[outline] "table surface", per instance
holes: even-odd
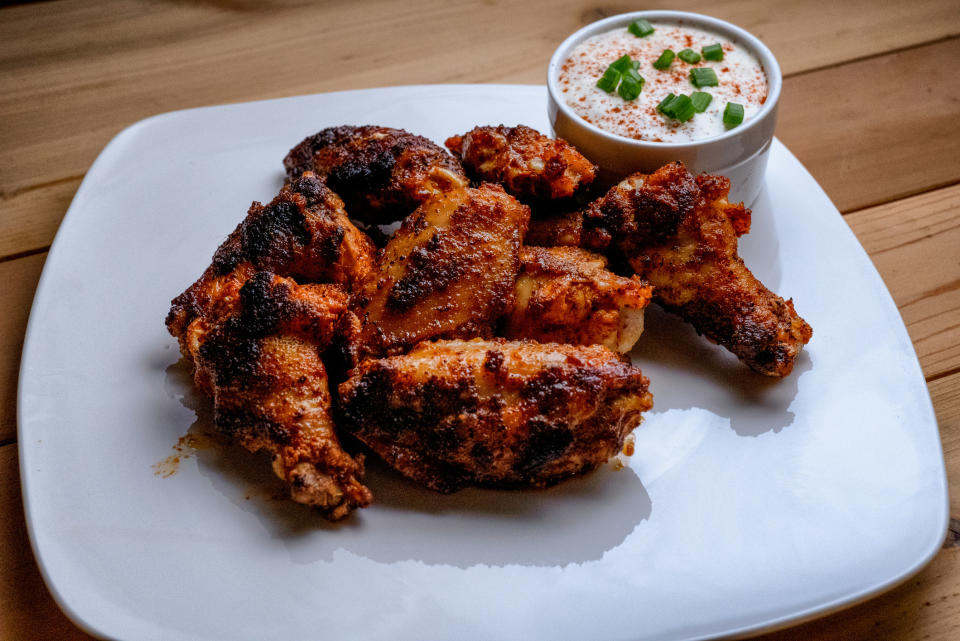
[[[0,357],[0,639],[88,639],[58,609],[45,588],[29,546],[20,495],[16,424],[16,385],[22,341],[34,290],[54,233],[90,164],[113,135],[141,118],[176,109],[346,89],[422,83],[543,83],[548,56],[567,35],[588,22],[634,8],[628,4],[601,4],[580,0],[510,2],[427,0],[410,2],[329,0],[325,2],[233,0],[190,3],[158,0],[25,3],[0,8]],[[700,10],[740,25],[764,40],[780,61],[785,77],[777,135],[822,185],[868,252],[896,301],[921,362],[939,423],[951,494],[951,528],[941,551],[923,571],[889,592],[847,610],[762,637],[771,640],[801,639],[942,640],[960,638],[960,409],[960,130],[960,84],[955,67],[960,59],[960,4],[955,0],[916,0],[906,3],[769,0],[716,0],[708,5],[678,0],[644,4],[644,8]]]

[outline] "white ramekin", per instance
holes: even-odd
[[[639,171],[651,172],[665,164],[677,160],[682,161],[692,173],[707,172],[727,176],[732,182],[730,201],[742,201],[749,205],[755,200],[761,189],[775,127],[782,82],[780,67],[770,50],[758,39],[743,29],[722,20],[699,14],[666,10],[660,11],[641,11],[616,15],[593,23],[575,32],[560,45],[551,58],[547,74],[548,98],[548,113],[555,135],[568,141],[595,163],[609,176],[618,177]],[[588,37],[622,27],[640,18],[652,21],[679,23],[714,32],[739,44],[757,56],[767,76],[768,86],[767,98],[759,112],[748,121],[718,136],[690,142],[675,143],[643,141],[624,137],[604,131],[575,114],[562,98],[558,82],[559,70],[575,47]]]

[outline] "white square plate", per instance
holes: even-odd
[[[637,431],[636,454],[619,472],[611,466],[543,492],[468,491],[444,497],[415,487],[375,464],[367,477],[378,502],[342,524],[329,525],[310,510],[268,496],[277,489],[264,459],[215,447],[184,451],[178,472],[164,479],[154,468],[188,430],[210,429],[206,402],[194,396],[163,323],[170,301],[202,272],[218,243],[240,222],[252,200],[269,201],[282,183],[282,156],[306,135],[330,125],[372,123],[405,128],[438,141],[479,124],[525,123],[547,132],[544,87],[486,85],[405,87],[327,94],[175,112],[144,120],[119,134],[98,157],[75,197],[47,259],[27,330],[19,392],[19,440],[25,502],[33,546],[48,585],[62,608],[86,631],[117,639],[605,639],[684,639],[746,633],[821,613],[872,595],[908,577],[936,554],[947,525],[946,479],[936,422],[918,362],[899,314],[870,260],[825,194],[786,148],[774,142],[764,191],[754,206],[754,231],[740,242],[745,261],[772,290],[792,298],[815,332],[792,376],[776,383],[752,373],[673,318],[651,309],[635,359],[651,379],[656,408]]]

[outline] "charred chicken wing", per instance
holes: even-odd
[[[213,396],[215,427],[252,452],[264,450],[272,454],[275,474],[288,482],[293,500],[319,508],[330,519],[339,519],[371,501],[370,491],[360,483],[363,473],[362,456],[355,459],[342,450],[334,429],[327,375],[318,353],[328,343],[335,324],[347,305],[349,296],[336,285],[298,285],[295,281],[264,272],[256,272],[236,292],[236,298],[215,321],[210,317],[195,319],[185,331],[198,387]]]
[[[504,323],[504,336],[510,339],[526,338],[546,342],[581,344],[600,344],[621,353],[630,351],[643,332],[644,310],[651,298],[651,287],[636,276],[629,278],[619,276],[606,269],[607,261],[603,256],[574,247],[542,247],[524,246],[520,254],[520,272],[515,285],[513,306]]]
[[[408,354],[363,362],[353,377],[340,386],[342,428],[354,434],[401,473],[436,491],[451,492],[468,485],[517,487],[548,485],[591,469],[608,460],[622,448],[626,436],[640,423],[642,413],[653,406],[647,379],[636,368],[605,347],[479,340],[423,342]]]
[[[810,327],[796,312],[792,303],[771,292],[751,273],[737,253],[737,237],[749,229],[749,210],[728,202],[729,181],[724,177],[704,175],[695,178],[679,163],[672,163],[649,175],[633,174],[579,214],[536,224],[529,235],[536,242],[577,245],[607,254],[654,285],[654,300],[691,323],[701,333],[727,348],[755,371],[778,378],[790,374],[798,355],[813,333]]]
[[[362,357],[376,357],[403,353],[424,339],[492,337],[494,322],[510,308],[518,268],[521,243],[529,221],[529,209],[504,192],[499,186],[485,184],[477,188],[461,188],[436,194],[406,219],[383,250],[375,269],[356,293],[355,306],[361,329],[356,341]]]
[[[401,219],[434,194],[465,186],[468,182],[458,161],[442,148],[424,137],[413,135],[403,130],[376,126],[342,126],[325,129],[306,138],[289,152],[283,162],[290,181],[310,170],[323,178],[330,187],[343,198],[352,217],[370,224],[386,224]]]
[[[480,180],[501,183],[510,194],[522,199],[558,199],[570,197],[580,188],[592,182],[596,176],[596,167],[568,143],[560,139],[552,139],[527,126],[508,127],[502,125],[495,127],[487,126],[475,128],[462,136],[453,136],[444,143],[463,163],[472,176]]]

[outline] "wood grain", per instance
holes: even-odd
[[[0,515],[0,573],[0,639],[22,641],[56,639],[66,641],[92,639],[75,627],[59,609],[45,587],[29,544],[20,496],[21,489],[17,459],[17,449],[15,445],[0,446]]]
[[[349,2],[306,3],[286,2],[265,9],[257,2],[174,3],[104,2],[51,2],[3,9],[0,31],[0,148],[0,257],[46,247],[72,193],[70,180],[82,175],[105,144],[126,125],[164,111],[213,104],[363,87],[440,82],[542,82],[547,60],[562,38],[586,22],[633,8],[629,3],[605,5],[569,0],[552,4],[548,20],[538,3],[446,2],[395,3],[382,0],[359,6]],[[888,83],[883,88],[908,94],[898,107],[884,111],[880,124],[896,124],[893,129],[870,126],[868,141],[842,139],[844,152],[836,155],[835,132],[859,131],[863,113],[852,107],[860,95],[872,95],[877,85],[873,76],[838,72],[787,82],[779,132],[803,162],[812,166],[842,210],[888,199],[904,193],[903,185],[877,181],[878,171],[864,176],[861,190],[839,177],[874,162],[876,149],[901,140],[896,133],[904,119],[913,122],[907,132],[931,141],[945,120],[956,115],[956,83],[932,84],[932,118],[916,118],[910,83]],[[866,4],[777,0],[758,12],[752,3],[717,1],[710,12],[752,30],[770,45],[788,75],[954,35],[960,32],[956,3],[942,0],[891,6],[884,11],[865,10]],[[911,58],[882,58],[886,77],[912,76]],[[958,179],[956,163],[945,163],[952,170],[932,168],[927,187]],[[649,8],[697,9],[697,3],[650,3]],[[956,48],[930,50],[935,59],[949,61]],[[831,110],[808,109],[810,94]],[[930,80],[949,73],[950,65],[941,64]],[[914,164],[928,159],[907,157]]]
[[[904,319],[926,376],[932,378],[960,369],[960,216],[960,184],[851,214],[844,217],[864,246],[887,285]]]
[[[16,435],[16,396],[21,350],[25,331],[34,293],[46,255],[45,253],[0,263],[0,283],[3,283],[3,296],[0,296],[0,444],[12,440]]]
[[[960,166],[956,153],[957,141],[956,124],[960,119],[960,85],[946,60],[960,60],[960,38],[958,38],[788,79],[784,84],[777,135],[811,172],[841,211],[845,212],[960,181]],[[897,78],[911,81],[898,83]]]

